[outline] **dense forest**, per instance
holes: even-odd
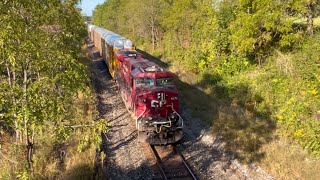
[[[86,33],[86,28],[80,12],[76,5],[78,0],[50,0],[46,1],[30,0],[0,1],[0,113],[0,179],[18,179],[39,178],[50,179],[59,177],[59,170],[56,159],[59,155],[58,150],[72,137],[79,133],[74,126],[80,127],[84,124],[91,125],[81,131],[81,136],[75,141],[80,145],[78,150],[92,142],[99,141],[100,132],[94,130],[101,127],[98,121],[94,121],[96,113],[89,80],[85,66],[79,63],[81,46]],[[60,158],[65,154],[66,150],[60,154]]]
[[[238,148],[245,145],[244,150],[251,152],[247,160],[251,161],[258,156],[250,156],[256,152],[258,144],[279,138],[287,138],[298,143],[313,156],[320,157],[320,66],[320,34],[319,30],[320,26],[319,16],[320,4],[319,0],[205,0],[146,0],[138,2],[134,0],[109,0],[95,8],[93,15],[93,24],[101,26],[132,39],[139,50],[148,52],[161,59],[171,69],[178,74],[180,79],[190,85],[198,86],[204,93],[201,99],[197,93],[188,93],[186,89],[180,87],[185,103],[209,123],[229,141],[234,138],[233,146]],[[225,109],[227,116],[231,114],[233,105],[237,107],[242,113],[233,112],[237,115],[231,119],[221,117],[221,110]],[[183,78],[187,74],[193,78]],[[254,139],[253,144],[247,143]],[[232,129],[238,132],[232,134]]]

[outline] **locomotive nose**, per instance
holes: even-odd
[[[147,92],[145,91],[136,97],[136,114],[138,117],[141,113],[145,114],[142,116],[153,117],[162,117],[165,119],[174,119],[176,118],[174,112],[178,112],[179,108],[178,92],[174,91],[170,91],[159,88],[155,88],[155,89],[150,90]]]

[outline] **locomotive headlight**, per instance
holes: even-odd
[[[146,99],[144,98],[138,98],[138,100],[137,98],[138,102],[146,102]]]
[[[175,113],[171,113],[169,116],[169,120],[173,121],[177,121],[179,119],[177,114]]]
[[[171,100],[178,100],[178,97],[171,97]]]

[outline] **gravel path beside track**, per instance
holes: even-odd
[[[127,179],[152,179],[153,173],[149,166],[143,150],[144,147],[136,140],[137,134],[135,129],[133,120],[127,111],[119,93],[118,87],[111,77],[104,62],[99,57],[99,55],[95,48],[89,45],[89,50],[92,58],[91,71],[91,75],[96,95],[96,98],[98,105],[99,116],[107,120],[111,124],[111,128],[103,140],[103,150],[107,156],[105,160],[105,173],[108,179],[114,179],[118,180]]]
[[[241,164],[232,155],[225,152],[224,153],[223,144],[218,137],[213,136],[212,130],[199,119],[192,116],[190,111],[185,107],[183,107],[182,117],[183,115],[185,122],[184,137],[180,145],[180,149],[184,156],[195,172],[197,172],[197,176],[201,179],[207,179],[205,180],[216,179],[226,179],[230,180],[247,179],[258,179],[269,180],[274,179],[273,177],[259,167],[254,165],[250,166]]]

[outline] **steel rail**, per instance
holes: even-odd
[[[155,145],[150,145],[150,147],[152,151],[153,155],[156,160],[157,165],[159,170],[160,170],[162,177],[166,180],[168,179],[168,177],[165,172],[164,169],[162,162],[163,163],[160,157],[158,152],[154,146]],[[184,167],[188,172],[190,176],[193,180],[198,180],[187,163],[184,157],[181,153],[176,147],[175,145],[171,145],[173,150],[177,156],[178,155],[181,158],[182,162],[182,163]]]
[[[160,170],[162,176],[165,180],[169,180],[168,179],[165,172],[164,171],[164,170],[161,164],[162,164],[161,159],[158,153],[153,145],[150,145],[150,147],[153,153],[153,155],[157,162],[156,163],[158,167],[159,171]]]
[[[179,155],[182,160],[183,163],[185,167],[188,171],[190,175],[191,175],[194,180],[198,180],[197,179],[195,175],[192,171],[190,167],[188,165],[184,157],[177,148],[173,145],[172,144],[173,149],[175,152],[175,153]]]

